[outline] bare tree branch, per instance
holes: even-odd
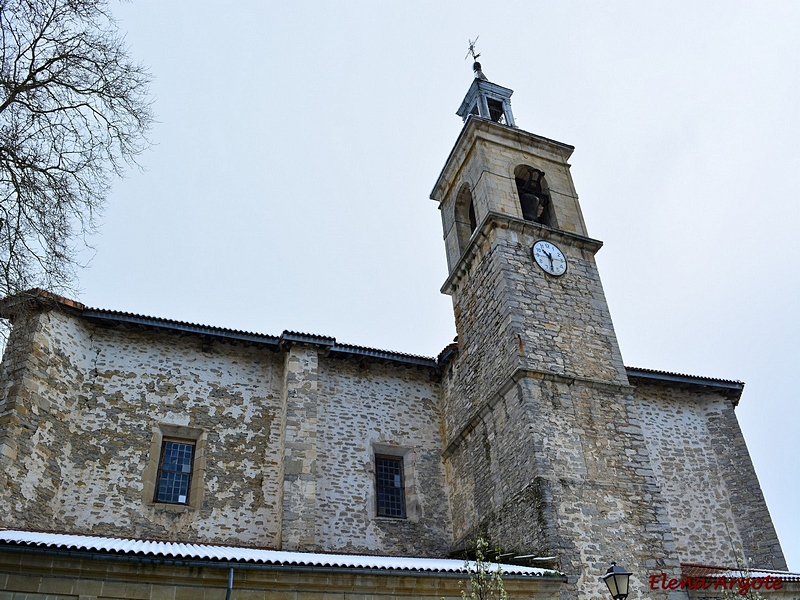
[[[133,62],[108,8],[108,0],[0,0],[0,219],[0,296],[8,296],[33,287],[72,292],[75,279],[76,253],[96,227],[96,221],[102,211],[112,178],[121,175],[126,167],[136,165],[136,157],[150,145],[146,135],[153,121],[148,93],[150,76],[142,66]]]

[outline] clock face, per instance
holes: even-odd
[[[561,276],[567,271],[567,262],[565,256],[558,247],[551,243],[546,241],[540,240],[533,245],[532,254],[535,261],[544,271],[553,276]]]

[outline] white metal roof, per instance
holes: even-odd
[[[269,565],[319,567],[350,568],[428,572],[466,573],[467,569],[465,562],[460,560],[405,557],[389,557],[276,551],[241,547],[131,539],[11,530],[0,530],[0,543],[61,549],[102,552],[181,559],[238,562]],[[503,574],[535,577],[561,575],[555,571],[531,567],[501,564]]]

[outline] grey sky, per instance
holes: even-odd
[[[115,184],[90,266],[81,274],[82,301],[92,306],[274,334],[289,329],[336,336],[339,341],[435,356],[455,335],[450,300],[437,292],[446,276],[440,217],[428,195],[462,124],[454,114],[472,79],[466,40],[480,34],[478,49],[488,79],[516,90],[511,102],[520,128],[576,146],[572,169],[590,235],[605,242],[597,260],[627,365],[744,380],[747,384],[738,415],[791,569],[800,570],[800,444],[797,433],[800,411],[794,379],[800,366],[798,200],[800,196],[800,4],[793,2],[455,2],[229,2],[139,1],[114,7],[134,55],[152,68],[158,120],[153,136],[157,146],[142,159],[147,170]]]

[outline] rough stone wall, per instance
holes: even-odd
[[[677,386],[659,385],[637,380],[636,397],[654,470],[661,486],[681,561],[708,564],[735,565],[745,558],[756,568],[786,569],[786,563],[779,543],[730,400],[717,393]]]
[[[0,525],[45,529],[53,528],[56,521],[54,514],[60,501],[58,492],[62,481],[61,457],[65,449],[70,453],[74,446],[84,448],[82,440],[73,440],[69,420],[80,405],[83,382],[82,373],[88,369],[90,358],[84,331],[74,323],[59,316],[34,314],[19,322],[12,331],[0,369],[2,397],[0,419]],[[50,340],[50,334],[57,330],[61,336],[59,341]],[[98,450],[90,447],[92,454]]]
[[[665,506],[653,471],[639,419],[628,387],[594,384],[560,378],[531,375],[520,380],[472,428],[447,458],[455,538],[461,546],[478,531],[487,532],[501,548],[518,552],[560,557],[560,569],[570,577],[563,598],[602,597],[606,593],[598,579],[613,558],[638,575],[662,570],[679,576],[679,563]],[[666,597],[665,593],[646,590],[646,578],[639,577],[630,598]]]
[[[452,537],[441,453],[442,445],[438,400],[439,384],[431,379],[431,370],[352,360],[326,359],[320,365],[320,395],[317,456],[318,486],[317,539],[320,550],[419,556],[445,556]],[[405,480],[407,519],[400,519],[376,516],[374,457],[376,453],[403,457]]]
[[[488,532],[499,545],[513,551],[559,556],[562,570],[571,575],[565,597],[605,595],[598,578],[611,556],[637,573],[660,570],[679,575],[679,563],[665,506],[653,472],[593,255],[600,244],[498,214],[483,227],[462,261],[466,268],[451,277],[460,351],[444,378],[443,399],[447,447],[445,452],[456,543],[463,546],[478,531]],[[549,277],[534,262],[529,251],[534,242],[543,238],[557,243],[568,258],[568,273],[562,278]],[[637,583],[632,597],[656,597]]]
[[[453,285],[452,293],[459,343],[459,357],[451,366],[445,381],[445,423],[447,444],[453,439],[480,408],[517,369],[522,368],[534,371],[627,385],[627,378],[599,276],[591,251],[581,247],[581,242],[567,235],[555,234],[537,225],[498,216],[497,223],[488,223],[488,231],[474,242],[468,261],[468,268]],[[542,237],[555,241],[564,252],[569,264],[567,274],[559,279],[549,276],[533,262],[530,250],[534,242]]]
[[[247,543],[265,546],[277,546],[278,436],[273,426],[279,409],[281,364],[276,354],[257,348],[171,333],[97,327],[53,310],[36,317],[36,330],[21,389],[6,388],[6,397],[36,399],[27,424],[17,433],[18,452],[4,471],[5,485],[0,486],[3,526],[180,540]],[[203,504],[196,511],[188,507],[148,503],[142,496],[143,474],[147,467],[154,426],[161,424],[198,428],[207,432],[207,459]]]
[[[463,438],[446,452],[447,479],[453,516],[454,550],[471,548],[478,533],[486,536],[494,543],[500,544],[503,550],[516,551],[521,554],[546,552],[548,547],[546,530],[553,517],[543,514],[550,508],[539,495],[539,486],[533,442],[530,436],[530,419],[521,384],[516,384],[506,392],[498,402],[479,419]]]
[[[453,301],[459,344],[459,356],[449,367],[445,379],[445,409],[443,413],[447,442],[457,435],[481,403],[486,401],[490,395],[522,365],[517,324],[513,317],[514,299],[508,294],[506,272],[501,268],[504,245],[491,231],[489,237],[481,237],[474,249],[475,253],[469,267],[467,284],[461,283],[453,292]]]
[[[561,375],[604,381],[621,385],[627,384],[627,377],[610,314],[592,251],[582,247],[582,242],[569,236],[552,234],[534,225],[516,223],[507,229],[500,229],[498,244],[502,244],[503,272],[519,324],[523,352],[529,369]],[[548,275],[532,260],[531,249],[536,240],[544,238],[558,245],[564,253],[568,263],[567,273],[559,279]]]
[[[638,574],[661,570],[678,575],[679,564],[663,498],[651,466],[640,422],[628,387],[565,381],[527,379],[533,424],[532,431],[540,477],[546,479],[557,513],[552,541],[554,552],[561,556],[564,569],[577,575],[572,589],[581,596],[590,591],[599,598],[606,592],[597,578],[612,558]],[[633,597],[659,597],[647,587],[643,576],[634,582]]]
[[[434,369],[325,356],[323,347],[301,343],[285,344],[278,353],[264,346],[183,333],[125,326],[106,327],[59,310],[47,310],[16,327],[3,364],[0,441],[0,526],[108,535],[252,545],[302,551],[342,551],[392,555],[443,556],[452,538],[441,454],[439,385]],[[190,496],[189,506],[153,502],[153,486],[162,436],[197,438],[193,491],[199,478],[202,495]],[[408,519],[376,517],[374,455],[378,453],[404,457]]]

